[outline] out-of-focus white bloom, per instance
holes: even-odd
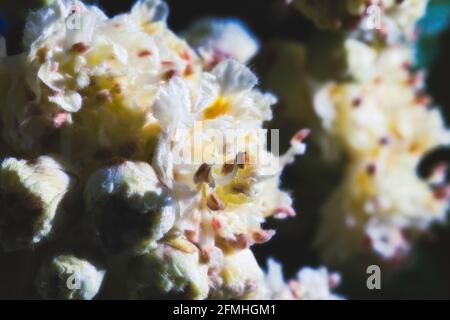
[[[242,63],[247,63],[257,52],[259,48],[259,44],[256,38],[248,29],[243,22],[237,19],[227,18],[204,18],[195,22],[184,34],[185,38],[189,43],[199,54],[205,62],[207,66],[213,66],[225,59],[232,58]]]
[[[423,15],[427,1],[378,1],[328,0],[312,1],[294,0],[293,4],[321,28],[353,32],[321,35],[307,47],[300,44],[281,42],[275,43],[269,55],[272,62],[264,80],[277,94],[283,108],[278,115],[284,122],[312,128],[319,152],[327,161],[321,162],[314,159],[308,164],[312,173],[320,170],[342,172],[343,178],[322,209],[322,222],[316,242],[327,264],[339,263],[356,256],[374,252],[384,259],[393,259],[409,251],[414,236],[429,228],[432,223],[445,221],[450,191],[445,181],[446,168],[438,165],[430,178],[419,177],[417,172],[420,161],[434,149],[450,142],[450,134],[438,109],[431,106],[431,99],[424,92],[424,73],[413,71],[413,53],[407,42],[413,39],[415,22]],[[367,10],[370,5],[380,8],[380,29],[366,29],[370,17]]]
[[[324,57],[318,52],[325,43],[306,48],[301,45],[290,43],[276,43],[274,53],[277,58],[265,79],[278,95],[283,108],[278,115],[283,121],[312,128],[319,152],[309,165],[311,172],[340,171],[343,178],[322,209],[322,222],[317,239],[317,244],[327,264],[339,263],[356,256],[373,252],[385,259],[392,259],[405,254],[411,247],[412,235],[416,235],[429,228],[432,223],[445,220],[448,204],[448,187],[445,181],[446,166],[438,165],[429,179],[418,177],[417,170],[420,162],[427,153],[450,142],[450,134],[438,109],[431,106],[431,100],[423,91],[423,73],[412,71],[413,55],[409,46],[399,44],[386,48],[368,45],[354,39],[336,36],[339,48]],[[339,64],[320,64],[337,53]],[[323,79],[310,69],[313,64],[319,68]],[[315,161],[322,155],[325,161]]]
[[[281,264],[272,259],[268,259],[268,269],[265,276],[265,280],[267,299],[276,300],[333,300],[341,299],[343,298],[331,292],[340,284],[340,276],[335,273],[329,273],[326,268],[322,267],[317,269],[306,267],[302,268],[297,274],[297,278],[286,283],[284,279]]]
[[[368,247],[384,258],[389,259],[406,253],[410,247],[409,241],[405,235],[405,231],[414,230],[425,230],[433,221],[442,221],[449,206],[445,197],[440,197],[437,188],[434,192],[431,187],[416,175],[417,161],[411,162],[408,155],[394,154],[377,157],[376,167],[363,160],[348,166],[344,180],[323,208],[323,218],[318,237],[318,243],[323,253],[325,260],[329,262],[341,262],[352,256],[366,252]],[[376,173],[372,173],[372,168],[376,168]]]
[[[344,43],[345,52],[348,60],[348,67],[347,74],[348,74],[357,79],[363,80],[368,78],[372,76],[375,71],[374,66],[377,56],[376,52],[373,48],[369,47],[358,41],[353,39],[347,39]]]
[[[318,27],[330,30],[356,30],[356,35],[360,40],[373,42],[376,38],[391,44],[401,39],[414,37],[414,27],[418,19],[424,14],[428,0],[411,0],[407,1],[387,0],[368,1],[362,0],[320,0],[316,1],[300,0],[294,0],[293,5],[309,18],[316,23]]]
[[[437,109],[430,108],[430,99],[418,90],[422,87],[420,74],[410,71],[412,53],[407,47],[395,46],[384,50],[378,56],[370,77],[347,82],[337,82],[326,84],[318,90],[315,100],[315,107],[318,115],[323,121],[323,140],[328,142],[327,152],[331,155],[344,154],[349,162],[345,169],[345,177],[324,208],[322,225],[319,231],[318,243],[327,262],[342,261],[351,256],[365,252],[368,244],[383,258],[392,258],[407,251],[410,246],[404,231],[426,229],[432,222],[444,220],[448,206],[448,198],[443,191],[446,187],[442,183],[433,185],[417,176],[417,168],[422,157],[428,152],[439,146],[450,143],[450,133],[445,127],[442,117]]]
[[[315,103],[316,111],[320,118],[324,119],[324,126],[328,132],[338,139],[351,154],[367,154],[386,149],[409,150],[413,156],[422,156],[423,152],[427,151],[439,145],[450,142],[450,134],[445,130],[442,118],[438,110],[428,108],[430,99],[419,91],[421,84],[421,74],[412,72],[408,68],[411,64],[412,53],[408,48],[399,46],[384,50],[379,56],[370,77],[347,82],[329,83],[317,91]],[[382,138],[389,139],[391,143],[379,143]]]

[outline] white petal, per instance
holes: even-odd
[[[269,258],[267,262],[268,269],[267,272],[267,283],[270,288],[275,291],[281,290],[285,284],[282,268],[282,265],[277,261],[271,258]]]
[[[205,18],[196,22],[184,35],[191,46],[195,48],[199,52],[203,52],[203,55],[212,56],[217,52],[225,57],[233,58],[244,64],[253,57],[257,52],[259,48],[259,44],[255,37],[250,32],[246,26],[240,20],[231,18]]]
[[[68,48],[72,47],[75,43],[82,43],[89,44],[92,40],[96,26],[99,24],[103,17],[98,15],[95,11],[84,11],[86,12],[76,13],[69,17],[66,23],[66,28],[65,47]],[[73,21],[73,26],[68,25],[72,19]]]
[[[51,89],[56,92],[60,92],[63,91],[64,87],[64,81],[65,81],[64,77],[60,73],[52,71],[51,62],[45,62],[39,69],[38,74],[38,78],[46,85]]]
[[[192,107],[190,91],[186,83],[180,77],[175,77],[165,86],[160,89],[153,107],[154,116],[159,120],[161,126],[164,131],[173,133],[176,128],[185,127],[192,119],[191,111]]]
[[[206,107],[210,105],[216,100],[220,93],[220,89],[215,80],[215,78],[211,73],[204,72],[201,76],[200,90],[198,100],[196,104],[196,111],[201,111]]]
[[[252,89],[258,82],[257,78],[250,69],[243,65],[233,60],[225,60],[215,67],[212,72],[216,77],[220,84],[224,93],[227,94],[231,94],[239,91],[248,90]]]
[[[68,112],[74,113],[79,111],[81,109],[82,105],[82,98],[78,93],[74,91],[69,91],[71,92],[68,92],[63,95],[59,94],[54,96],[49,97],[49,101],[54,103],[58,105],[64,110]]]
[[[154,169],[158,177],[170,188],[173,186],[173,157],[172,153],[170,149],[170,143],[168,139],[163,134],[159,140],[152,162],[152,166]]]
[[[169,9],[167,5],[164,1],[158,0],[139,0],[133,7],[131,11],[131,17],[139,22],[149,22],[166,21],[169,13]]]
[[[31,12],[27,17],[23,39],[24,48],[30,48],[33,42],[35,42],[38,38],[48,36],[53,30],[57,30],[61,28],[65,28],[66,20],[70,13],[70,12],[74,7],[79,8],[79,11],[86,10],[86,8],[82,2],[70,0],[58,0],[51,4],[52,5],[45,6],[41,9],[35,12]]]

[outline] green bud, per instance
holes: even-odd
[[[131,298],[138,299],[190,299],[199,300],[207,298],[209,289],[208,278],[208,269],[206,265],[201,265],[198,250],[183,250],[176,249],[166,244],[160,244],[158,248],[145,255],[135,257],[130,263],[128,274],[128,285],[130,290]]]
[[[32,247],[51,235],[56,227],[60,225],[66,215],[63,204],[72,183],[72,179],[65,171],[61,164],[49,156],[43,156],[32,160],[20,160],[13,158],[7,158],[1,163],[0,172],[0,241],[6,251]]]
[[[162,238],[172,227],[175,219],[173,210],[170,205],[171,199],[164,189],[151,166],[147,163],[127,161],[121,164],[101,169],[95,172],[88,180],[85,191],[86,206],[91,214],[91,220],[97,239],[104,250],[111,253],[119,253],[129,249],[134,253],[145,253],[151,248],[156,246],[156,241]]]
[[[38,292],[43,299],[78,300],[91,300],[96,296],[100,289],[105,275],[105,271],[99,269],[94,265],[88,261],[69,255],[59,255],[44,263],[38,272],[36,284]]]

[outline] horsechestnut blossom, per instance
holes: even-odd
[[[365,78],[347,82],[326,84],[317,91],[314,102],[315,109],[323,124],[325,151],[334,155],[344,153],[348,160],[343,179],[324,207],[324,217],[318,237],[318,243],[326,260],[345,260],[350,255],[365,251],[367,244],[376,252],[384,258],[392,258],[407,251],[410,246],[407,234],[415,230],[426,230],[431,223],[445,220],[449,197],[441,191],[446,189],[445,181],[430,183],[418,176],[417,168],[424,155],[436,148],[450,143],[450,134],[438,109],[432,106],[430,98],[422,92],[421,74],[407,68],[412,62],[412,51],[403,45],[384,49],[378,56],[374,65],[365,67],[371,73]],[[348,230],[341,233],[336,230]]]
[[[392,260],[403,256],[411,249],[413,240],[430,228],[433,223],[445,222],[449,206],[449,187],[445,180],[446,166],[438,163],[429,177],[419,177],[418,168],[425,156],[437,148],[450,144],[450,133],[439,110],[425,92],[423,71],[414,70],[414,54],[410,45],[415,24],[424,12],[427,1],[292,1],[320,28],[346,32],[321,34],[308,47],[293,43],[279,43],[276,62],[266,78],[278,87],[276,91],[285,105],[284,115],[291,122],[309,126],[313,129],[318,150],[314,160],[306,164],[314,174],[333,171],[336,186],[320,208],[322,219],[315,242],[326,264],[341,264],[353,258],[373,253],[385,260]],[[381,17],[381,30],[366,30],[364,24],[369,6],[379,6]],[[281,80],[280,74],[285,74],[289,67],[291,75]],[[385,36],[380,39],[373,37],[374,33]]]
[[[295,215],[290,195],[280,189],[280,177],[284,167],[306,151],[304,142],[310,131],[303,129],[292,139],[290,149],[283,155],[268,150],[264,137],[263,124],[271,119],[275,96],[259,91],[257,76],[242,63],[248,60],[258,48],[257,43],[236,24],[224,21],[223,33],[213,33],[213,40],[194,44],[195,50],[167,28],[168,5],[159,0],[141,0],[134,5],[130,12],[109,18],[98,7],[85,5],[79,1],[57,0],[28,17],[23,38],[24,53],[16,56],[5,56],[5,50],[0,50],[0,111],[2,138],[6,155],[21,154],[25,160],[8,158],[2,163],[0,185],[2,194],[18,196],[1,200],[2,206],[16,205],[20,210],[1,212],[1,242],[14,249],[19,246],[39,252],[41,240],[49,238],[61,252],[71,252],[72,247],[90,248],[106,259],[105,272],[121,270],[120,276],[105,276],[91,263],[72,255],[53,254],[54,259],[43,265],[38,281],[38,291],[43,298],[93,299],[107,281],[122,281],[123,295],[135,298],[183,298],[194,299],[217,298],[241,299],[259,297],[265,288],[264,275],[251,250],[252,245],[268,242],[276,232],[263,228],[263,223],[270,217],[282,218]],[[60,213],[61,201],[73,186],[75,205],[66,208],[74,222],[60,234],[62,239],[50,237]],[[81,270],[82,289],[74,292],[63,287],[65,265],[78,266]],[[229,44],[234,34],[247,45],[236,51]],[[225,54],[212,64],[209,55],[218,50]],[[65,166],[43,154],[55,155]],[[33,200],[23,204],[22,199]]]

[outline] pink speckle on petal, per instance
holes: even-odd
[[[57,72],[59,68],[59,63],[57,62],[53,62],[51,65],[51,69],[50,67],[51,72]]]
[[[191,59],[191,57],[188,51],[189,50],[184,50],[180,55],[182,59],[187,60],[185,61],[190,61]]]
[[[439,200],[450,200],[450,185],[446,185],[446,186],[436,188],[433,192],[434,197]]]
[[[275,230],[261,230],[254,232],[252,235],[252,237],[255,242],[255,243],[259,243],[259,244],[267,242],[276,234]]]
[[[174,64],[174,62],[173,61],[164,60],[160,62],[162,63],[161,64],[164,66],[173,66]]]
[[[68,122],[70,115],[69,113],[65,112],[57,112],[53,117],[53,123],[55,128],[60,128]]]
[[[147,50],[143,50],[139,52],[138,55],[141,58],[147,57],[152,55],[151,51]]]
[[[292,294],[295,299],[301,299],[301,296],[300,291],[301,285],[299,281],[291,280],[288,284]]]
[[[333,289],[339,286],[341,279],[340,275],[336,273],[331,273],[328,279],[329,285],[330,288]]]
[[[194,243],[198,243],[199,241],[199,233],[194,230],[185,230],[185,235],[188,240]]]
[[[295,217],[296,216],[296,212],[292,207],[284,206],[276,209],[272,215],[273,216],[277,218]]]
[[[220,232],[223,227],[221,221],[216,217],[214,217],[211,222],[211,224],[213,228],[215,231],[216,232]]]
[[[292,139],[291,142],[293,143],[297,143],[302,142],[308,137],[311,132],[311,130],[306,128],[304,129],[302,129],[298,132],[295,135]]]

